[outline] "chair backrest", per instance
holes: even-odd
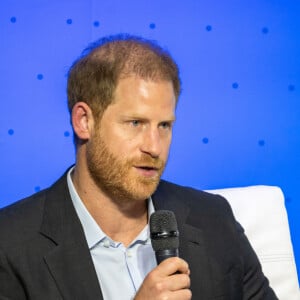
[[[284,203],[284,197],[280,188],[272,186],[252,186],[248,187],[219,189],[215,190],[208,190],[208,192],[221,195],[227,199],[231,206],[238,222],[242,225],[249,240],[256,252],[262,265],[264,273],[268,278],[271,286],[280,300],[300,300],[300,294],[295,261],[293,252],[286,209]]]

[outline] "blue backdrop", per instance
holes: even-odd
[[[158,40],[161,45],[167,47],[179,64],[183,83],[183,91],[177,111],[177,119],[169,164],[163,177],[177,183],[203,189],[261,184],[281,186],[285,196],[294,248],[299,273],[300,259],[300,192],[298,188],[300,176],[300,59],[300,0],[254,0],[249,2],[234,0],[220,0],[208,1],[194,0],[176,1],[172,0],[132,1],[110,0],[2,0],[0,6],[0,97],[1,101],[0,124],[0,207],[4,206],[50,185],[74,160],[71,129],[66,104],[66,73],[70,65],[88,43],[104,35],[122,32],[127,32]]]

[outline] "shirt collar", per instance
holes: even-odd
[[[67,181],[68,187],[72,201],[83,228],[89,249],[93,248],[97,244],[103,240],[109,237],[102,231],[100,227],[96,222],[87,209],[80,198],[76,190],[71,178],[71,174],[74,168],[73,166],[67,174]],[[150,232],[149,223],[150,215],[155,211],[151,196],[148,201],[148,223],[135,240],[131,243],[130,247],[137,243],[141,243],[150,244]]]

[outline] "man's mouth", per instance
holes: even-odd
[[[158,170],[159,168],[158,167],[148,166],[137,166],[137,168],[139,168],[147,170]]]
[[[135,166],[135,167],[139,172],[140,173],[144,176],[149,177],[157,176],[158,173],[160,168],[159,168],[155,166],[146,166],[140,165],[142,166]]]

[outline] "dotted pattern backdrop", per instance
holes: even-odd
[[[182,184],[204,189],[261,184],[280,186],[284,191],[299,274],[300,258],[300,192],[298,188],[300,177],[300,58],[300,2],[296,0],[256,0],[248,2],[233,0],[214,0],[209,2],[193,0],[178,1],[164,0],[140,1],[98,0],[2,0],[0,6],[0,95],[1,103],[0,126],[0,207],[4,206],[50,185],[74,160],[72,135],[66,103],[66,74],[70,65],[88,43],[104,35],[126,32],[157,40],[171,52],[180,66],[183,85],[183,92],[178,106],[174,137],[168,166],[163,178]]]

